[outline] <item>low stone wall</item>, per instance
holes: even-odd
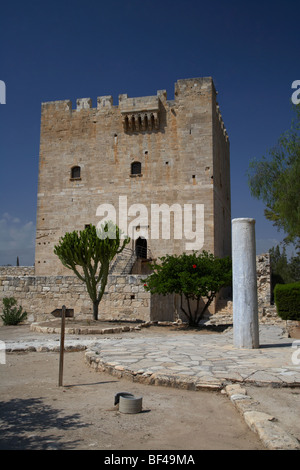
[[[28,314],[27,322],[43,321],[52,318],[51,312],[63,305],[74,310],[75,319],[83,319],[92,318],[92,304],[84,284],[76,276],[59,276],[3,275],[0,278],[0,309],[2,313],[2,298],[7,297],[15,297],[19,303]],[[162,321],[173,320],[173,302],[165,304],[163,296],[151,296],[144,288],[141,275],[110,275],[103,298],[99,306],[99,318],[106,320],[149,321],[158,320]],[[4,272],[9,273],[9,269]]]
[[[142,281],[143,276],[139,275],[109,275],[105,293],[99,306],[99,312],[101,312],[101,318],[134,321],[138,320],[145,321],[150,321],[151,317],[151,297],[149,293],[145,291]]]
[[[34,276],[34,267],[23,267],[1,266],[0,271],[0,311],[2,311],[2,297],[15,297],[20,305],[28,312],[28,322],[41,321],[51,318],[51,312],[63,305],[74,310],[75,319],[83,319],[92,318],[92,304],[84,284],[75,276]],[[99,306],[99,318],[106,320],[149,321],[173,321],[179,318],[185,321],[185,317],[180,312],[178,297],[171,296],[151,296],[144,288],[142,280],[144,276],[135,274],[129,275],[110,275],[103,298]],[[269,253],[257,256],[258,290],[259,311],[264,311],[270,307],[271,289],[270,274],[270,262]],[[216,310],[212,309],[211,314]]]
[[[65,305],[68,308],[74,308],[74,314],[80,316],[85,316],[92,312],[91,305],[86,289],[83,283],[73,276],[49,276],[45,277],[31,276],[6,276],[0,278],[0,289],[1,311],[2,309],[2,297],[15,297],[19,303],[28,314],[28,322],[48,320],[52,311]]]
[[[0,278],[4,277],[5,276],[34,276],[35,274],[35,270],[34,266],[0,266]]]

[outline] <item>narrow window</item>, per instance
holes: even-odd
[[[79,166],[75,166],[71,168],[71,179],[80,179],[81,175],[81,168]]]
[[[132,162],[131,165],[131,175],[134,175],[141,174],[141,163],[139,162]]]

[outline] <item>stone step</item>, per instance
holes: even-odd
[[[135,261],[136,257],[135,253],[131,250],[126,248],[118,255],[117,255],[114,261],[110,270],[110,274],[129,274]]]

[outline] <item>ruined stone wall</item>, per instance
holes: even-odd
[[[257,278],[258,303],[259,310],[261,308],[270,306],[271,302],[271,269],[270,256],[269,252],[264,254],[258,255],[256,256]]]
[[[148,233],[148,248],[153,258],[165,255],[187,251],[186,238],[176,239],[173,228],[174,218],[171,212],[171,236],[166,240],[160,231],[158,239],[154,239],[153,233],[156,227],[151,216],[151,204],[179,204],[183,210],[185,204],[204,204],[204,227],[199,227],[198,236],[204,236],[204,244],[202,248],[222,256],[230,253],[230,212],[229,149],[228,138],[217,108],[215,87],[211,78],[197,78],[178,81],[175,86],[174,100],[168,100],[165,90],[158,91],[156,96],[130,98],[126,95],[120,95],[118,105],[113,105],[112,96],[102,96],[97,99],[97,107],[93,108],[91,99],[79,99],[74,110],[70,101],[56,101],[42,104],[36,241],[35,274],[40,276],[69,275],[53,252],[54,246],[65,232],[84,229],[85,225],[92,223],[96,225],[101,219],[101,215],[95,213],[100,204],[111,204],[117,211],[116,222],[121,225],[118,215],[127,213],[132,205],[137,203],[144,204],[147,209],[147,220],[134,211],[129,216],[128,234],[132,237]],[[131,165],[135,162],[141,162],[141,174],[131,174]],[[120,196],[127,197],[127,207],[119,208]],[[72,175],[72,168],[80,166],[80,177]],[[134,230],[140,225],[140,233]],[[133,240],[130,246],[134,248]]]

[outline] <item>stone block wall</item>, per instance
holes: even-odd
[[[185,224],[175,224],[175,209],[170,210],[170,236],[162,236],[162,225],[152,213],[152,205],[158,208],[180,206],[182,218],[185,204],[192,205],[192,231],[201,232],[199,243],[203,248],[219,256],[230,255],[230,181],[229,142],[216,100],[217,95],[211,76],[176,81],[173,100],[168,100],[165,90],[160,90],[153,96],[130,98],[125,94],[120,95],[118,104],[114,105],[111,96],[100,96],[97,100],[97,107],[92,107],[92,99],[84,98],[77,100],[76,109],[72,109],[72,103],[68,100],[43,103],[41,111],[41,130],[37,208],[37,224],[35,258],[36,276],[68,275],[68,271],[53,252],[54,246],[65,233],[75,230],[83,230],[86,225],[99,223],[104,215],[97,209],[104,204],[109,204],[116,213],[116,222],[132,239],[129,248],[135,249],[134,237],[138,238],[143,230],[152,259],[168,254],[177,254],[197,248],[183,230],[181,237],[174,233],[176,228]],[[204,206],[204,225],[201,220],[197,228],[196,204]],[[147,215],[135,213],[137,203],[143,205]],[[133,163],[140,163],[140,174],[132,173]],[[75,167],[80,174],[72,174]]]
[[[40,321],[52,318],[51,313],[54,309],[61,308],[63,304],[68,308],[74,308],[74,313],[79,317],[85,317],[91,312],[91,304],[85,286],[76,277],[70,276],[11,276],[7,275],[0,278],[0,300],[1,302],[0,309],[2,313],[2,297],[15,297],[19,303],[28,314],[27,322]]]
[[[74,309],[74,316],[77,320],[92,318],[92,304],[84,284],[76,276],[34,276],[34,267],[14,267],[2,266],[0,270],[0,311],[2,311],[2,297],[15,297],[21,306],[29,313],[28,322],[48,320],[52,317],[50,312],[63,306]],[[167,296],[151,296],[144,288],[142,279],[146,276],[135,274],[127,275],[109,275],[105,293],[99,307],[99,319],[109,320],[144,321],[174,321],[178,318],[185,320],[184,315],[180,314],[179,299],[173,295]],[[258,303],[260,316],[263,316],[266,309],[270,308],[271,290],[271,275],[269,254],[257,255],[257,273]],[[222,308],[222,302],[219,301],[217,311]],[[215,313],[215,307],[211,306],[210,313]],[[231,310],[227,308],[230,315]]]
[[[7,276],[34,276],[35,274],[35,270],[34,266],[0,266],[0,277]]]
[[[28,314],[27,322],[42,321],[55,318],[50,313],[64,305],[68,308],[74,309],[74,319],[92,319],[92,304],[84,284],[76,276],[31,276],[32,269],[28,269],[28,276],[25,269],[18,277],[15,268],[7,268],[0,271],[0,310],[2,314],[2,298],[7,297],[15,297],[19,303]],[[99,319],[108,320],[144,321],[161,320],[173,320],[173,301],[165,304],[163,296],[151,296],[144,288],[141,275],[110,275],[103,298],[99,306]]]
[[[151,297],[149,293],[145,291],[142,281],[143,276],[137,275],[109,275],[107,287],[99,307],[100,318],[133,321],[139,320],[144,321],[150,321],[151,315]]]

